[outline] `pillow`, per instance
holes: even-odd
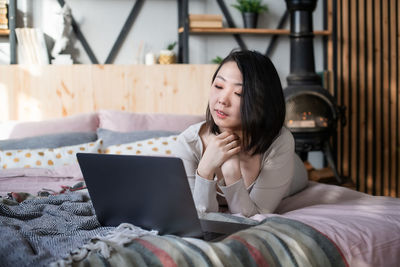
[[[87,113],[85,114],[80,114],[72,116],[61,118],[49,120],[29,122],[20,122],[14,125],[10,132],[8,138],[21,138],[37,136],[48,134],[62,133],[69,132],[94,132],[98,128],[99,122],[97,113]]]
[[[145,131],[123,132],[117,132],[101,128],[100,127],[97,131],[98,138],[103,140],[103,147],[107,147],[112,145],[130,143],[147,139],[152,138],[169,136],[178,134],[177,132],[165,131]],[[1,142],[0,147],[1,149]]]
[[[10,139],[10,134],[15,126],[16,125],[21,122],[14,120],[8,120],[6,121],[0,121],[0,140]]]
[[[109,154],[134,155],[160,156],[175,156],[175,150],[174,148],[177,143],[177,135],[171,135],[173,136],[154,138],[125,144],[109,146],[102,153]]]
[[[99,116],[99,128],[102,128],[115,131],[126,132],[145,130],[159,130],[181,132],[193,124],[200,122],[204,120],[204,116],[194,115],[182,115],[172,114],[152,113],[154,114],[146,113],[136,113],[123,111],[107,110],[100,110],[98,114]]]
[[[69,146],[74,145],[91,142],[97,140],[97,134],[94,132],[82,132],[78,133],[66,133],[45,135],[34,137],[29,137],[16,139],[0,140],[0,150],[23,149],[49,148],[55,148],[65,146]]]
[[[28,168],[32,167],[37,168],[44,168],[51,169],[58,167],[75,163],[77,161],[76,156],[76,152],[95,153],[101,153],[101,148],[102,140],[100,139],[95,142],[86,143],[72,146],[67,146],[56,148],[23,149],[19,150],[6,150],[0,151],[0,169]]]

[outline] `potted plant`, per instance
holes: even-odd
[[[231,5],[241,12],[243,19],[245,28],[256,28],[257,26],[258,14],[262,13],[263,12],[268,11],[268,7],[266,4],[262,4],[262,0],[236,0],[236,4]]]
[[[223,60],[220,56],[216,56],[211,62],[214,64],[221,64]]]
[[[177,43],[175,42],[168,45],[166,50],[162,50],[160,51],[159,60],[159,64],[172,64],[176,63],[176,56],[173,50]]]

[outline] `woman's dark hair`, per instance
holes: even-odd
[[[245,151],[251,151],[252,155],[266,152],[283,126],[285,118],[285,101],[279,76],[273,64],[269,58],[256,51],[247,51],[232,51],[221,63],[213,75],[212,81],[213,83],[218,72],[223,65],[228,62],[236,62],[243,78],[243,84],[241,96],[241,104],[240,108],[243,138],[242,143]],[[209,106],[208,105],[206,113],[206,122],[208,127],[212,133],[216,134],[220,133],[219,129],[212,117]]]

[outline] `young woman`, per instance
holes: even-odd
[[[201,212],[216,212],[221,211],[220,206],[227,205],[231,213],[240,213],[245,216],[251,216],[260,213],[272,213],[283,198],[305,187],[307,183],[307,174],[303,164],[294,151],[294,140],[290,131],[283,126],[285,117],[285,102],[279,77],[275,68],[269,58],[257,52],[251,51],[237,51],[229,54],[222,62],[213,76],[206,116],[206,121],[191,126],[178,136],[177,156],[183,160],[197,209]]]

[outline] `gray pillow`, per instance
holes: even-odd
[[[26,149],[49,148],[55,148],[59,147],[76,145],[91,142],[97,140],[97,134],[94,132],[73,132],[69,133],[62,133],[45,135],[15,139],[0,140],[0,149],[3,150]]]
[[[179,134],[178,132],[167,131],[157,130],[135,131],[131,132],[118,132],[101,128],[97,128],[97,134],[98,138],[103,140],[103,147],[107,147],[113,145],[129,143],[143,140],[151,138],[162,137],[174,135]]]

